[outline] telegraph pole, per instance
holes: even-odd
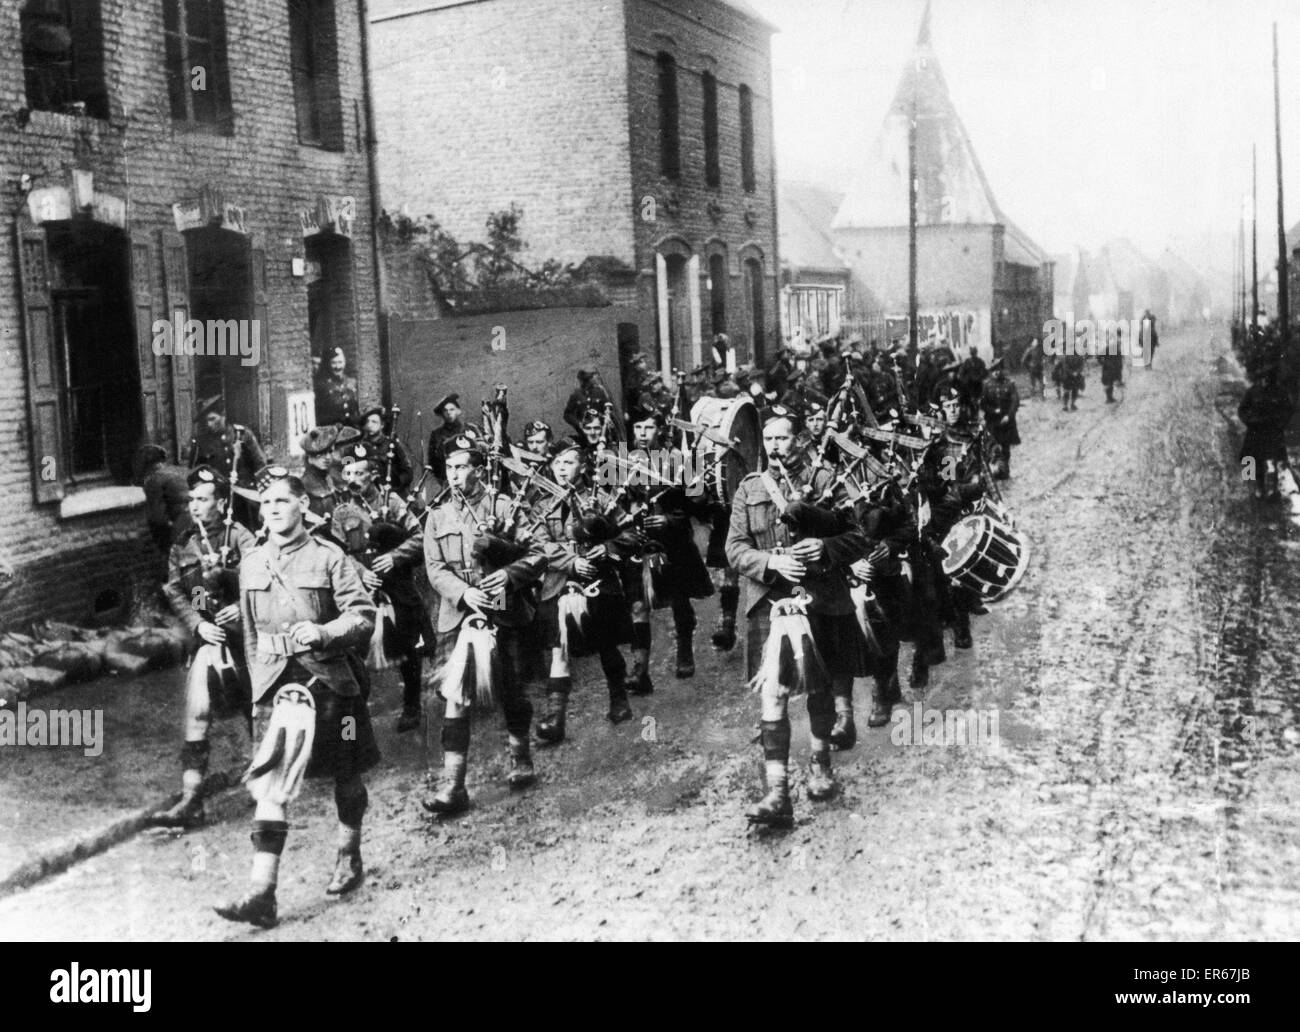
[[[1279,61],[1277,24],[1273,22],[1273,61],[1277,195],[1278,279],[1278,319],[1283,347],[1289,342],[1289,268],[1284,217],[1282,151],[1280,115]]]

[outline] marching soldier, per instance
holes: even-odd
[[[985,363],[978,353],[978,348],[972,344],[969,349],[969,355],[961,364],[957,372],[957,384],[963,406],[969,414],[979,412],[984,383],[988,371]]]
[[[684,485],[676,484],[666,488],[647,485],[626,488],[635,513],[637,548],[628,578],[628,595],[632,598],[633,668],[629,691],[642,696],[654,691],[649,671],[652,642],[651,610],[671,607],[676,637],[676,678],[693,677],[695,670],[693,638],[697,623],[691,600],[710,597],[715,590],[694,539]],[[652,455],[674,454],[659,447],[666,423],[662,410],[650,408],[633,411],[634,457],[648,459]],[[685,468],[678,455],[668,463],[674,473]]]
[[[339,495],[331,517],[332,535],[357,565],[362,582],[371,592],[381,592],[393,608],[393,622],[386,639],[378,644],[386,654],[398,656],[403,690],[403,709],[396,726],[399,733],[418,728],[421,714],[421,656],[419,645],[423,623],[423,605],[412,578],[424,555],[420,523],[397,493],[382,494],[376,485],[377,458],[370,445],[359,441],[344,450],[341,477],[347,489]]]
[[[829,752],[837,711],[846,713],[851,724],[853,679],[870,669],[866,643],[857,623],[847,578],[848,568],[865,553],[865,537],[845,520],[801,502],[803,487],[818,499],[832,482],[830,470],[810,470],[793,449],[794,427],[789,417],[774,417],[764,425],[763,438],[769,469],[744,478],[734,498],[726,550],[729,561],[745,577],[749,628],[746,645],[747,671],[762,700],[761,738],[766,764],[768,794],[746,814],[753,824],[786,828],[794,822],[787,773],[790,746],[789,695],[806,690],[812,755],[806,785],[810,799],[827,799],[836,789]],[[823,661],[819,665],[811,655],[814,646]]]
[[[1085,368],[1086,358],[1082,351],[1082,345],[1077,345],[1077,351],[1058,359],[1058,366],[1061,370],[1061,384],[1063,403],[1062,411],[1075,411],[1077,407],[1077,398],[1085,386]]]
[[[619,647],[632,641],[631,618],[620,575],[619,558],[611,546],[617,533],[610,520],[597,511],[596,493],[586,487],[582,478],[582,451],[576,443],[567,439],[558,442],[551,464],[553,479],[563,489],[573,488],[568,498],[550,504],[537,529],[547,561],[538,610],[539,631],[544,645],[551,650],[547,713],[537,723],[537,737],[552,744],[564,741],[568,698],[571,688],[571,660],[594,653],[599,657],[609,696],[608,720],[617,725],[633,718],[626,687],[627,663]]]
[[[356,570],[340,548],[308,534],[303,521],[309,505],[304,484],[282,467],[269,467],[260,494],[261,513],[269,539],[242,559],[240,571],[241,614],[254,703],[255,759],[246,776],[257,804],[253,824],[254,853],[249,892],[215,911],[226,919],[272,928],[277,920],[276,890],[280,859],[288,833],[288,805],[297,794],[302,777],[332,777],[339,823],[337,863],[326,893],[339,896],[357,888],[365,879],[360,850],[361,830],[368,797],[362,777],[380,758],[352,651],[365,648],[373,630],[376,609]]]
[[[413,467],[405,445],[395,437],[395,427],[392,435],[384,433],[384,423],[388,416],[387,410],[380,404],[369,408],[362,413],[361,423],[362,439],[370,449],[376,463],[376,483],[390,485],[394,491],[405,496],[414,479]],[[391,481],[389,471],[390,463],[389,459],[390,449],[393,455]]]
[[[202,783],[208,771],[210,721],[250,711],[250,688],[243,650],[237,574],[241,561],[256,545],[252,534],[240,523],[227,519],[230,502],[230,483],[218,470],[202,465],[188,475],[190,527],[179,536],[169,551],[169,577],[163,591],[173,612],[193,637],[193,651],[186,680],[184,743],[182,750],[182,797],[176,805],[152,818],[156,826],[190,829],[204,823]]]
[[[317,425],[343,425],[353,427],[358,425],[360,407],[356,377],[346,375],[346,356],[341,348],[335,347],[327,353],[329,373],[317,381],[315,390]]]
[[[464,811],[470,805],[465,785],[471,710],[494,696],[500,699],[509,738],[511,765],[507,780],[510,788],[525,788],[536,780],[528,738],[533,709],[519,675],[519,630],[533,619],[534,610],[528,586],[541,576],[547,563],[540,544],[532,542],[521,528],[521,506],[486,490],[483,480],[483,453],[469,436],[462,436],[448,443],[444,455],[449,487],[426,521],[424,544],[427,578],[442,600],[437,627],[441,649],[451,655],[444,667],[440,692],[446,704],[442,728],[443,780],[437,791],[421,803],[427,811],[446,818]],[[494,670],[500,682],[484,683]]]
[[[1021,444],[1016,418],[1020,402],[1017,386],[1005,375],[1002,357],[997,357],[990,366],[990,378],[984,387],[981,402],[986,426],[995,446],[991,464],[993,476],[997,479],[1007,479],[1010,475],[1010,457],[1012,447]]]

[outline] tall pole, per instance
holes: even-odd
[[[1252,310],[1251,327],[1258,327],[1259,308],[1258,287],[1257,250],[1257,186],[1256,163],[1256,146],[1252,143],[1252,196],[1251,219],[1251,254]]]
[[[918,347],[917,239],[917,179],[916,156],[917,135],[916,82],[917,71],[914,67],[908,137],[909,210],[908,214],[909,240],[909,326],[908,355],[915,357]]]
[[[1282,344],[1287,345],[1289,337],[1289,273],[1284,216],[1282,153],[1280,114],[1279,62],[1277,25],[1273,22],[1273,60],[1277,194],[1278,273],[1278,319]]]
[[[1239,283],[1239,310],[1242,328],[1244,332],[1246,321],[1246,287],[1245,264],[1245,247],[1244,214],[1239,216],[1238,261],[1241,272]]]

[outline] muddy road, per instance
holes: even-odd
[[[365,887],[342,902],[324,896],[334,857],[333,802],[327,786],[311,783],[295,808],[279,892],[281,926],[265,933],[219,920],[210,905],[242,891],[248,873],[250,808],[237,791],[216,803],[217,823],[183,837],[146,833],[0,904],[0,936],[46,939],[844,939],[1279,939],[1300,936],[1300,700],[1295,659],[1300,587],[1291,503],[1261,505],[1238,479],[1236,397],[1222,329],[1163,336],[1154,371],[1133,370],[1124,402],[1104,405],[1095,365],[1077,413],[1062,413],[1054,400],[1025,400],[1007,503],[1033,542],[1033,563],[1020,589],[975,622],[975,649],[950,653],[923,694],[905,690],[907,705],[982,716],[983,740],[958,746],[864,724],[870,689],[858,682],[859,746],[835,757],[843,791],[828,803],[811,803],[802,792],[807,720],[794,704],[795,829],[779,833],[750,831],[742,813],[762,793],[757,701],[743,688],[741,653],[716,654],[706,645],[716,603],[702,605],[697,677],[672,678],[670,626],[656,624],[655,695],[634,701],[636,720],[611,729],[594,662],[583,668],[565,745],[537,751],[538,786],[521,794],[506,791],[504,733],[497,720],[476,726],[468,776],[474,809],[453,823],[431,824],[417,806],[427,763],[438,762],[437,728],[396,737],[397,690],[387,681],[372,702],[386,762],[370,776]],[[62,796],[85,806],[101,791],[92,765],[69,763]],[[152,761],[170,778],[171,746]],[[3,778],[0,792],[20,791],[22,779]]]

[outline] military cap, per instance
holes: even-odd
[[[336,357],[343,357],[346,361],[346,355],[341,347],[335,347],[327,350],[324,355],[325,361],[330,362]]]
[[[355,441],[338,450],[339,456],[344,465],[360,462],[374,462],[377,457],[376,449],[363,441]]]
[[[309,456],[319,455],[327,452],[336,444],[339,428],[333,425],[315,427],[300,437],[299,444],[305,454]]]
[[[201,419],[205,418],[208,414],[215,412],[219,414],[224,414],[224,401],[222,395],[217,394],[205,399],[201,399],[196,406],[197,417]]]
[[[550,453],[550,458],[553,460],[570,451],[581,451],[581,447],[572,437],[566,437],[560,439],[553,444]]]
[[[577,371],[577,375],[582,378],[587,379],[594,377],[597,373],[597,369],[594,365],[586,364],[579,367]]]
[[[357,441],[362,437],[361,432],[354,427],[343,425],[336,426],[336,435],[332,446],[338,451]]]
[[[434,406],[433,411],[437,414],[441,415],[443,411],[448,404],[455,404],[459,405],[459,393],[449,393],[441,398]]]
[[[449,439],[443,446],[443,457],[449,459],[454,455],[463,452],[468,452],[475,458],[475,464],[480,464],[482,457],[477,436],[469,433],[460,433]]]
[[[805,419],[812,416],[821,415],[825,415],[826,411],[823,405],[816,401],[810,401],[805,408],[804,415]]]
[[[197,467],[190,471],[186,480],[188,487],[192,489],[204,484],[211,484],[215,486],[218,496],[228,491],[230,486],[228,478],[212,466],[205,464]]]
[[[360,419],[363,423],[370,415],[378,415],[382,419],[387,418],[387,409],[382,405],[374,405],[361,412]]]
[[[580,423],[584,425],[594,420],[604,420],[604,410],[603,405],[589,405],[582,410],[580,417]]]
[[[666,416],[663,410],[654,404],[643,401],[639,401],[629,412],[631,422],[635,424],[649,420],[653,420],[661,426],[666,423]]]
[[[523,428],[523,433],[525,438],[541,433],[551,434],[552,430],[549,424],[539,419],[527,422]]]
[[[279,480],[288,480],[293,479],[293,475],[287,467],[277,464],[270,464],[258,469],[254,475],[254,483],[259,492],[263,491],[273,482]]]

